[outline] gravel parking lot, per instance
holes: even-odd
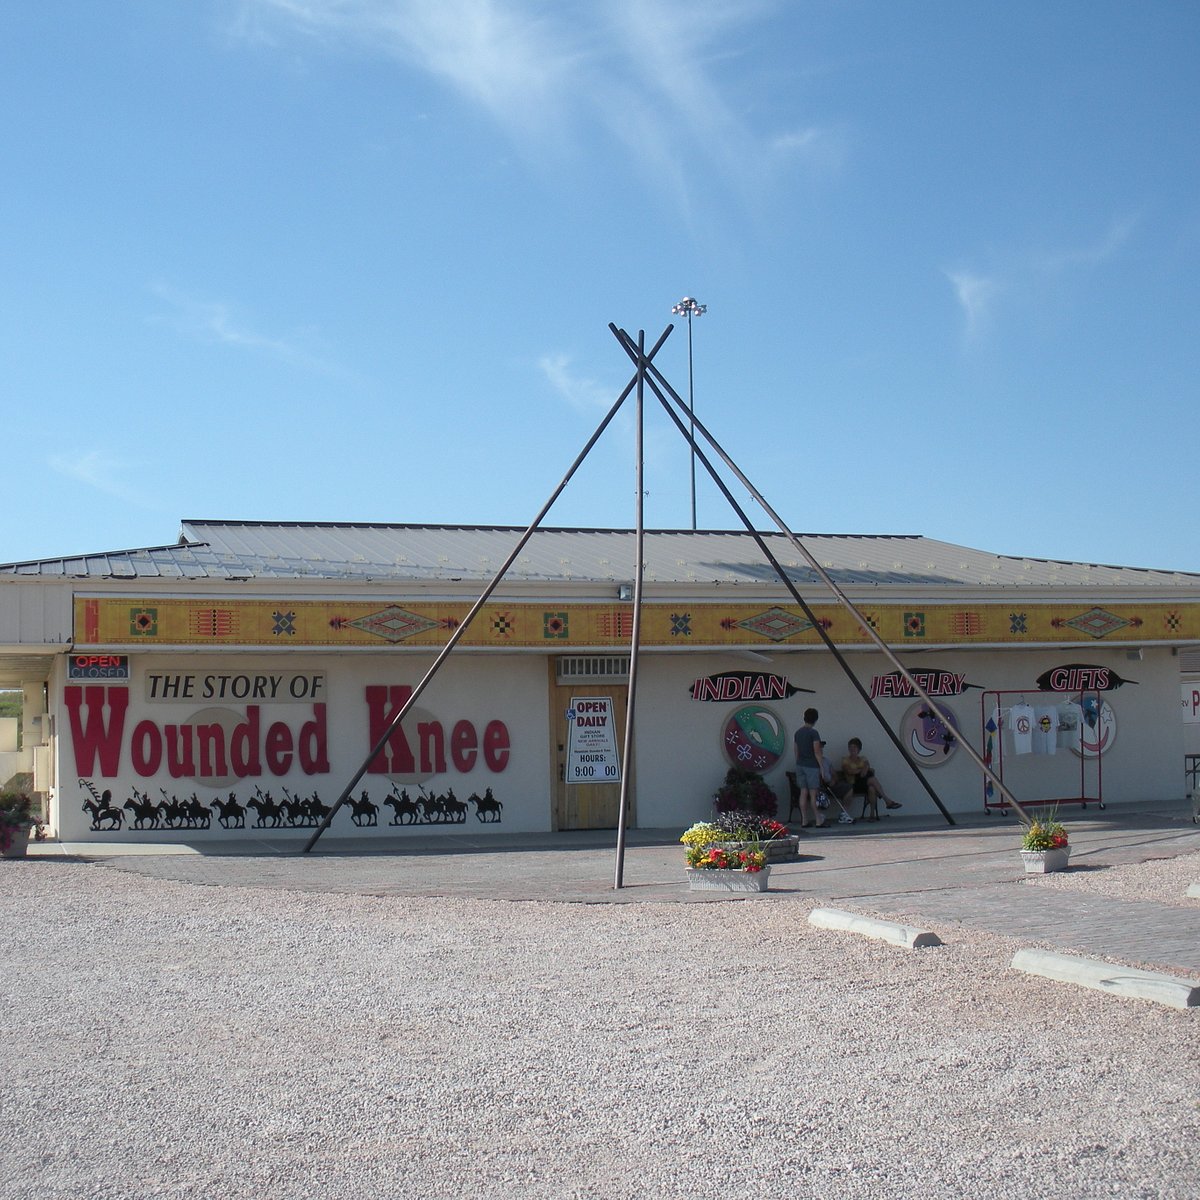
[[[4,1018],[0,1026],[0,1195],[6,1200],[101,1198],[668,1197],[1195,1197],[1200,1176],[1200,1015],[1071,988],[1011,971],[1015,940],[983,932],[941,930],[946,946],[915,952],[809,927],[805,902],[589,905],[205,887],[58,859],[0,862],[0,957]],[[1179,880],[1200,881],[1200,855],[1107,871],[1106,888],[1171,890]]]

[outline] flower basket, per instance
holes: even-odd
[[[1067,845],[1043,850],[1031,850],[1021,849],[1021,854],[1026,874],[1036,874],[1056,872],[1067,869],[1071,848]]]
[[[756,850],[764,853],[767,863],[793,860],[799,856],[799,836],[790,835],[759,842],[741,841],[724,841],[715,843],[719,848],[733,852],[745,850]]]
[[[1032,821],[1023,834],[1021,844],[1021,853],[1026,874],[1039,874],[1065,870],[1068,864],[1070,849],[1067,829],[1056,819],[1056,809]]]
[[[733,849],[710,843],[695,844],[688,844],[686,855],[686,875],[690,890],[704,890],[730,892],[762,892],[767,890],[770,867],[760,843],[751,843],[749,848]]]
[[[707,891],[729,893],[759,893],[768,891],[770,867],[765,866],[757,871],[721,869],[685,868],[689,891]]]
[[[26,856],[30,837],[28,828],[11,833],[8,843],[0,853],[0,857],[7,858],[18,858]]]
[[[4,793],[0,795],[0,854],[6,858],[24,857],[27,850],[30,831],[34,823],[31,802],[26,794]]]

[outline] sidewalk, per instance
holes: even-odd
[[[772,866],[769,893],[745,898],[754,903],[840,904],[850,908],[896,914],[944,933],[953,924],[1033,940],[1048,946],[1200,974],[1200,902],[1182,899],[1178,905],[1120,899],[1088,891],[1027,886],[1017,851],[1019,825],[1010,817],[967,814],[952,828],[939,817],[895,815],[878,823],[804,832],[798,861]],[[144,876],[210,886],[278,889],[381,896],[467,897],[493,900],[574,903],[714,903],[727,897],[686,891],[678,830],[633,830],[628,832],[621,888],[616,890],[616,831],[526,834],[485,834],[464,827],[440,834],[383,834],[368,841],[323,837],[312,854],[300,853],[310,831],[262,837],[235,847],[210,842],[170,848],[144,844],[46,844],[31,846],[31,855],[76,857]],[[1200,853],[1200,830],[1182,801],[1157,805],[1124,805],[1062,812],[1071,830],[1072,870],[1102,871],[1120,865]]]

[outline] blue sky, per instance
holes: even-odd
[[[551,492],[631,374],[607,323],[658,338],[684,294],[709,305],[693,326],[696,411],[796,531],[922,534],[997,552],[1200,571],[1194,514],[1200,251],[1200,6],[1178,3],[899,3],[708,0],[194,0],[190,3],[17,0],[0,8],[0,300],[0,356],[9,500],[0,519],[0,561],[172,542],[182,518],[527,524]],[[551,525],[630,526],[634,515],[633,407],[627,408],[549,516]],[[688,452],[660,412],[646,412],[646,523],[682,529],[690,524]],[[656,360],[681,393],[687,390],[687,328],[680,324]],[[700,526],[737,527],[712,485],[699,479]]]

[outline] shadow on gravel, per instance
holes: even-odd
[[[78,855],[53,855],[31,854],[27,856],[20,856],[2,860],[9,865],[24,864],[29,866],[59,863],[85,863],[92,860]]]

